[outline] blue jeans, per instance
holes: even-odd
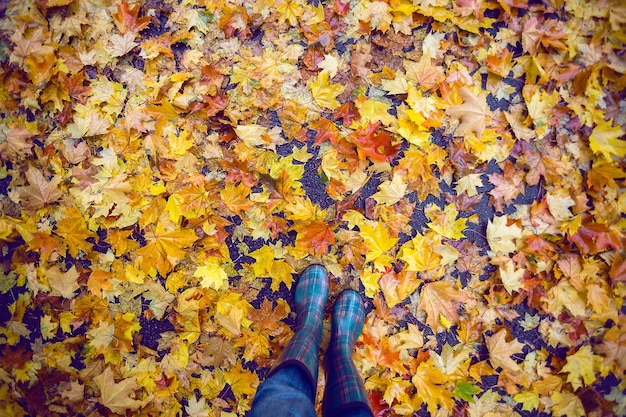
[[[287,366],[280,369],[260,384],[254,397],[248,417],[286,416],[295,417],[316,417],[315,406],[315,391],[302,371],[294,366]],[[340,413],[346,417],[371,417],[371,414],[360,408],[356,408]]]

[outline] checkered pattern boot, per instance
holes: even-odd
[[[362,378],[356,368],[352,359],[352,353],[357,339],[361,333],[363,327],[365,314],[361,296],[353,290],[346,290],[338,296],[333,309],[331,339],[324,363],[327,380],[325,388],[322,410],[323,417],[343,416],[346,410],[360,408],[373,416],[366,391],[364,387]]]
[[[294,365],[301,369],[309,378],[314,394],[317,386],[319,355],[319,348],[321,340],[324,309],[328,297],[329,287],[328,273],[322,265],[315,264],[306,268],[297,281],[295,295],[295,306],[297,327],[294,335],[281,354],[277,364],[270,372],[270,376],[278,370],[288,365]]]

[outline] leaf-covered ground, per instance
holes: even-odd
[[[346,286],[359,290],[367,301],[368,317],[354,354],[377,416],[506,415],[600,416],[626,415],[626,252],[626,135],[626,3],[619,0],[404,0],[374,1],[234,0],[115,2],[91,0],[0,1],[0,250],[0,416],[114,415],[177,416],[245,415],[257,387],[292,334],[294,319],[290,295],[299,272],[308,264],[322,262],[332,274],[331,299]]]

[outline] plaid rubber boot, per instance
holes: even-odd
[[[338,296],[333,309],[331,339],[324,363],[327,380],[325,388],[322,409],[323,417],[342,416],[349,409],[362,409],[373,416],[366,391],[364,387],[362,378],[356,368],[352,359],[352,353],[357,339],[361,333],[363,327],[365,314],[361,296],[353,290],[345,290]]]
[[[317,385],[319,354],[319,348],[321,340],[324,309],[328,297],[329,287],[328,273],[322,265],[315,264],[306,268],[296,283],[295,300],[295,306],[297,327],[294,335],[281,354],[278,362],[270,372],[270,376],[280,369],[288,365],[294,365],[301,369],[309,378],[314,396]]]

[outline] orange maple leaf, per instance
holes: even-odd
[[[137,5],[130,9],[126,0],[123,0],[118,6],[118,11],[112,16],[120,33],[124,34],[130,30],[135,33],[137,33],[148,26],[150,22],[150,18],[146,16],[138,18],[138,13],[141,6]]]
[[[328,253],[330,245],[335,244],[334,229],[335,227],[323,221],[312,221],[312,222],[301,224],[295,227],[295,229],[298,233],[296,241],[296,247],[304,248],[314,255],[322,255]]]

